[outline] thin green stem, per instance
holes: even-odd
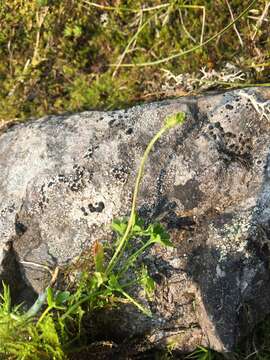
[[[143,246],[130,256],[126,262],[123,267],[119,272],[119,274],[121,274],[125,272],[129,267],[138,257],[139,256],[144,252],[144,250],[152,244],[153,244],[153,241],[149,240],[151,241],[147,241]]]
[[[37,326],[40,324],[45,317],[50,311],[51,309],[52,311],[52,307],[47,307],[40,317],[37,323]]]
[[[99,291],[95,293],[90,294],[92,295],[87,295],[83,297],[77,302],[69,308],[68,309],[61,317],[61,320],[64,320],[66,318],[81,305],[86,302],[99,295],[102,294],[102,291]]]
[[[129,235],[131,231],[134,224],[135,218],[136,204],[139,190],[141,181],[143,174],[146,160],[152,148],[158,139],[166,132],[168,128],[167,126],[163,126],[158,132],[152,139],[149,143],[142,158],[140,166],[138,172],[135,185],[131,209],[131,212],[126,230],[121,240],[118,245],[112,258],[111,259],[105,272],[107,276],[113,269],[118,260],[118,255],[120,254],[126,243]]]
[[[121,290],[120,293],[125,297],[139,309],[145,314],[148,316],[151,316],[151,312],[147,309],[145,308],[133,298],[127,293],[125,291]]]

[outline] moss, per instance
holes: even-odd
[[[178,6],[189,5],[202,5],[206,7],[205,40],[227,25],[231,20],[226,3],[219,1],[214,2],[205,0],[197,1],[169,0],[170,7],[139,13],[141,7],[159,6],[168,2],[160,0],[146,2],[142,0],[96,1],[100,5],[111,5],[115,10],[108,10],[92,6],[86,1],[54,0],[11,0],[7,2],[1,0],[0,15],[1,30],[0,35],[0,120],[25,119],[29,117],[37,117],[46,114],[87,109],[108,109],[126,106],[138,101],[158,99],[169,95],[160,91],[164,82],[164,68],[176,73],[198,73],[202,66],[219,69],[228,61],[236,64],[246,71],[251,65],[265,63],[265,67],[255,66],[249,81],[258,82],[265,81],[269,75],[269,38],[267,34],[267,22],[263,22],[254,37],[256,21],[249,16],[242,19],[236,24],[244,43],[242,48],[233,28],[208,46],[159,66],[143,68],[120,68],[113,77],[114,69],[109,64],[117,63],[130,40],[136,33],[142,24],[147,23],[130,46],[122,62],[140,63],[177,53],[194,45],[192,36],[197,44],[200,40],[202,23],[202,8],[180,8],[185,29],[182,24]],[[229,3],[236,17],[248,4],[248,1],[233,0]],[[254,12],[248,15],[260,16],[264,7],[264,1],[258,0]]]

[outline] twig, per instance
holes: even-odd
[[[38,10],[36,13],[36,21],[38,29],[37,28],[36,40],[35,44],[34,51],[31,63],[34,67],[36,65],[40,62],[38,60],[38,55],[40,38],[40,34],[41,28],[48,12],[49,11],[49,7],[44,7],[42,12],[39,14]]]
[[[234,23],[233,27],[238,37],[241,47],[245,46],[243,44],[243,43],[242,39],[235,24]],[[231,16],[231,18],[234,22],[234,16],[230,5],[228,0],[225,0]]]
[[[194,9],[198,9],[202,10],[202,25],[200,39],[200,45],[203,44],[204,31],[205,27],[205,21],[206,15],[205,6],[193,5],[180,5],[179,8],[180,19],[183,26],[184,30],[194,42],[196,42],[195,40],[187,30],[184,25],[182,16],[180,8]]]
[[[133,43],[133,48],[136,44],[136,41],[139,34],[145,27],[150,21],[153,18],[148,19],[144,24],[142,24],[143,14],[141,11],[140,16],[140,20],[138,28],[136,32],[132,37],[128,43],[124,51],[121,55],[117,65],[113,73],[112,77],[114,78],[116,75],[118,71],[119,67],[123,61],[126,54],[127,54],[130,47]]]
[[[181,23],[182,26],[184,31],[189,38],[195,43],[196,43],[196,39],[192,36],[186,28],[183,20],[181,9],[178,9],[180,19]]]
[[[47,266],[42,264],[34,263],[36,262],[24,261],[19,261],[20,264],[27,265],[35,267],[42,268],[48,271],[51,275],[53,277],[54,272]]]

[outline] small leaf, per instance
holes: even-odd
[[[141,275],[140,282],[144,289],[145,293],[149,296],[150,296],[153,294],[155,287],[155,283],[153,279],[152,279],[148,273],[148,270],[146,266],[143,266],[141,271]]]
[[[174,246],[172,242],[170,240],[170,236],[164,228],[160,223],[155,223],[157,224],[151,224],[148,229],[148,232],[150,232],[150,237],[152,242],[154,243],[158,243],[164,246],[171,247],[173,247]]]
[[[70,292],[68,291],[62,291],[57,294],[55,299],[56,305],[62,305],[68,300],[70,296]]]
[[[47,290],[47,302],[49,307],[53,307],[54,305],[54,298],[53,291],[51,287],[50,286]]]
[[[121,236],[123,236],[127,227],[127,220],[125,219],[119,220],[121,219],[116,219],[112,221],[112,225],[111,226],[114,231]]]
[[[145,231],[144,224],[145,226],[144,220],[138,217],[136,217],[135,220],[135,222],[132,228],[132,234],[134,235],[141,236],[145,235]]]
[[[94,283],[98,289],[102,284],[103,284],[105,280],[104,275],[103,273],[99,272],[95,272],[93,276],[93,279]]]
[[[120,291],[121,293],[122,289],[118,281],[118,277],[116,275],[112,274],[109,278],[108,284],[109,284],[111,290],[114,291]]]

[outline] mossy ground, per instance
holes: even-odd
[[[246,84],[266,82],[269,76],[270,54],[269,22],[264,12],[266,4],[264,0],[257,0],[248,13],[235,24],[242,39],[237,37],[236,30],[232,27],[224,34],[198,50],[155,66],[139,67],[138,64],[164,58],[190,48],[220,31],[232,20],[226,1],[192,0],[99,0],[94,3],[87,0],[0,0],[0,123],[12,120],[21,120],[46,114],[81,111],[87,109],[109,109],[127,106],[139,102],[186,94],[186,89],[178,84],[168,91],[165,69],[176,75],[188,73],[197,76],[201,68],[220,70],[227,63],[233,64],[247,74]],[[234,18],[249,5],[249,1],[230,0],[230,5]],[[119,63],[131,63],[135,65],[130,68],[115,68],[110,65]],[[205,26],[202,30],[203,8],[205,9]]]
[[[14,120],[22,121],[28,118],[51,114],[96,109],[113,109],[128,106],[135,103],[160,99],[173,96],[185,95],[189,90],[181,81],[174,81],[172,88],[165,71],[177,76],[188,73],[190,78],[199,76],[201,67],[205,67],[208,72],[214,71],[221,72],[226,63],[234,65],[246,75],[243,84],[269,83],[270,67],[270,23],[267,2],[263,0],[257,0],[246,15],[221,36],[217,37],[207,45],[180,57],[152,66],[139,67],[139,64],[165,58],[191,48],[202,41],[209,38],[227,26],[232,20],[228,5],[228,1],[234,18],[238,15],[249,5],[250,1],[244,0],[189,0],[98,0],[94,3],[88,0],[0,0],[0,124]],[[270,359],[270,321],[265,321],[241,347],[239,358],[260,359]],[[110,65],[130,63],[135,65],[127,68]],[[203,9],[205,9],[205,25],[203,29]],[[222,86],[234,86],[225,80]],[[201,90],[195,86],[192,90]],[[169,358],[169,354],[165,353],[165,358]],[[219,82],[213,86],[220,86]]]

